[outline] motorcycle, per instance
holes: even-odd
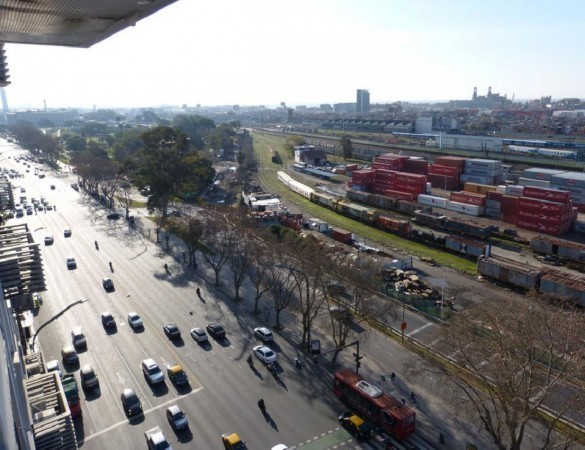
[[[97,241],[94,242],[96,250],[99,250],[99,246]]]
[[[272,375],[276,377],[278,372],[277,373],[276,365],[275,367],[274,363],[270,363],[266,365],[269,371]]]
[[[294,362],[295,367],[299,368],[299,370],[302,366],[302,360],[297,357],[295,357]]]

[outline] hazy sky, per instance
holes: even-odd
[[[581,0],[567,1],[489,0],[295,0],[291,2],[268,0],[179,0],[172,5],[89,49],[6,44],[6,49],[12,84],[6,90],[9,106],[13,108],[42,108],[44,98],[48,107],[110,107],[174,105],[276,105],[285,100],[286,105],[353,102],[357,88],[369,89],[372,103],[405,100],[415,101],[471,98],[474,85],[483,96],[491,85],[493,92],[523,100],[552,94],[554,100],[564,97],[585,97],[583,90],[585,42],[585,3]]]

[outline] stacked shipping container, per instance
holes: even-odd
[[[468,182],[489,185],[494,185],[500,183],[503,179],[502,165],[500,160],[472,159],[467,159],[465,163],[465,168],[463,173],[460,177],[460,182]]]
[[[547,234],[558,235],[569,231],[574,221],[574,214],[570,196],[568,192],[536,187],[527,186],[523,188],[523,196],[518,198],[517,226],[530,230]]]

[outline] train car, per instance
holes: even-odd
[[[436,234],[430,231],[426,231],[417,229],[412,229],[409,235],[409,239],[422,243],[436,247],[441,248],[445,248],[445,237],[441,235]]]
[[[315,191],[310,195],[310,200],[315,203],[330,209],[337,212],[337,205],[340,200],[330,195]]]
[[[337,207],[336,211],[339,213],[363,222],[371,224],[375,222],[380,212],[375,209],[364,206],[355,203],[351,203],[342,200],[337,203]]]
[[[307,186],[295,180],[291,180],[288,185],[289,188],[295,192],[310,200],[312,195],[315,191],[314,189]]]
[[[293,178],[289,176],[286,172],[282,171],[277,171],[277,178],[284,184],[288,186],[288,185],[293,179]]]
[[[405,200],[397,200],[397,210],[401,212],[406,214],[413,215],[416,210],[424,209],[424,205],[422,205],[416,202],[412,202]]]
[[[423,210],[418,210],[414,212],[414,221],[418,224],[422,226],[439,229],[444,229],[447,218],[446,216],[440,213],[436,213],[430,212]]]
[[[470,221],[453,217],[448,217],[445,222],[445,229],[455,233],[479,238],[485,240],[489,239],[494,228],[492,225],[483,225],[474,221]]]
[[[409,236],[411,229],[411,224],[407,221],[398,219],[384,215],[380,215],[376,220],[376,224],[380,229],[394,233],[403,236]]]
[[[351,189],[346,190],[346,195],[349,200],[359,202],[364,204],[371,205],[371,197],[373,194],[367,192]]]

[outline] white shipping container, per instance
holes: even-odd
[[[523,178],[539,179],[541,180],[550,181],[553,176],[561,174],[567,172],[563,170],[548,169],[544,168],[531,168],[523,170],[522,175]]]
[[[432,184],[429,182],[426,183],[426,188],[425,193],[427,194],[431,194],[432,190]]]
[[[484,209],[483,207],[456,202],[448,201],[446,209],[457,212],[465,214],[474,216],[478,216],[483,215]]]
[[[550,188],[550,181],[545,180],[535,179],[520,177],[518,181],[518,184],[522,186],[540,187],[543,188]]]
[[[506,190],[505,194],[507,195],[520,197],[523,195],[524,187],[525,186],[506,186]]]
[[[464,173],[469,175],[473,175],[490,177],[494,177],[502,175],[502,171],[501,168],[491,169],[471,167],[469,168],[465,168]]]
[[[496,192],[503,194],[506,194],[506,185],[498,185],[496,188]]]
[[[424,204],[424,205],[437,207],[442,208],[446,208],[448,200],[442,197],[420,194],[418,197],[418,203]]]
[[[465,183],[467,182],[479,184],[492,185],[494,184],[494,179],[497,177],[487,177],[474,175],[462,174],[460,176],[460,181],[461,183]]]
[[[573,186],[561,186],[550,183],[550,188],[569,192],[573,195],[580,196],[585,196],[585,188]]]
[[[476,168],[487,168],[491,169],[496,168],[501,168],[502,164],[500,160],[477,159],[471,158],[473,159],[467,159],[465,165],[466,169],[471,167]]]

